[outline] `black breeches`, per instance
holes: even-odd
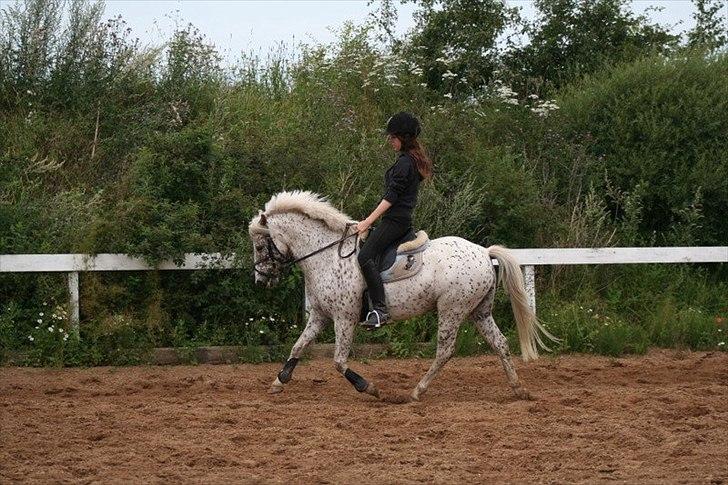
[[[386,219],[382,219],[379,225],[372,231],[368,235],[357,256],[360,267],[370,260],[375,262],[378,268],[380,258],[386,248],[398,239],[405,235],[411,226],[411,224],[398,222]]]

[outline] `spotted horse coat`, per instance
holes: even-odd
[[[422,254],[422,269],[414,276],[385,284],[386,300],[392,321],[404,320],[436,309],[438,317],[438,331],[436,356],[431,366],[410,394],[411,400],[419,400],[443,365],[450,359],[454,351],[457,332],[463,320],[470,318],[500,359],[511,387],[518,398],[529,398],[527,391],[521,386],[511,359],[507,342],[491,315],[496,287],[496,275],[491,258],[497,259],[500,269],[500,279],[509,294],[518,329],[523,361],[538,358],[537,345],[548,350],[539,333],[555,341],[559,341],[543,328],[528,304],[519,264],[508,250],[501,246],[483,247],[460,237],[448,236],[430,240],[429,246]],[[347,362],[358,321],[365,281],[355,257],[341,258],[335,245],[297,263],[303,271],[310,312],[306,326],[293,346],[288,360],[271,385],[270,392],[279,393],[290,379],[299,357],[327,323],[333,322],[335,333],[335,368],[350,381],[358,391],[379,397],[378,386],[350,369]],[[298,259],[341,238],[347,225],[355,222],[323,197],[312,191],[282,191],[271,198],[249,224],[249,232],[253,245],[253,256],[256,263],[255,281],[272,287],[279,282],[281,271],[279,263],[267,258],[268,248],[266,237],[270,236],[280,253]],[[348,238],[344,244],[340,254],[349,254],[354,248],[354,238]]]

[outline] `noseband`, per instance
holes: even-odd
[[[299,262],[323,251],[339,243],[338,254],[340,258],[345,259],[349,257],[357,251],[358,239],[358,232],[347,235],[350,226],[356,223],[346,223],[343,236],[339,239],[308,254],[296,259],[289,255],[285,255],[278,249],[270,235],[266,235],[267,250],[268,254],[263,258],[254,263],[254,271],[267,277],[271,277],[273,273],[269,273],[259,270],[257,266],[269,260],[279,264],[278,270],[287,270],[295,264]],[[342,250],[344,241],[353,236],[355,237],[354,248],[348,255],[342,255]]]

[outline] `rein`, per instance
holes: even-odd
[[[290,256],[286,256],[278,249],[270,235],[266,235],[268,250],[268,255],[260,260],[254,263],[254,270],[262,275],[270,277],[272,274],[261,271],[256,267],[269,259],[282,265],[282,269],[284,270],[299,262],[317,254],[339,243],[338,254],[341,259],[347,259],[357,251],[358,237],[360,233],[357,232],[347,235],[350,226],[356,223],[346,223],[344,234],[340,239],[336,240],[329,244],[299,258],[293,260]],[[348,255],[342,255],[343,241],[355,235],[354,249]]]

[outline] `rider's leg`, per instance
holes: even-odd
[[[367,319],[362,324],[376,328],[387,321],[389,316],[387,311],[384,288],[379,269],[379,259],[386,248],[395,241],[403,236],[409,228],[409,225],[383,219],[381,223],[368,236],[357,257],[363,275],[366,282],[372,304],[372,311],[367,315]]]

